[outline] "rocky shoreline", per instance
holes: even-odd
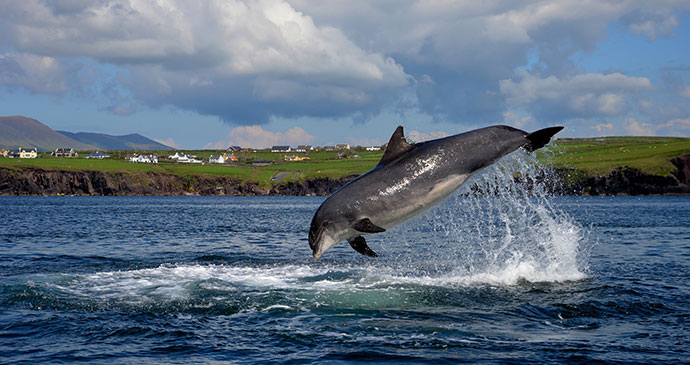
[[[271,187],[265,187],[253,182],[246,182],[226,176],[201,175],[188,177],[170,174],[147,172],[137,173],[125,172],[77,171],[45,170],[37,168],[26,168],[20,169],[0,168],[0,195],[86,195],[109,196],[178,196],[189,195],[212,196],[224,195],[233,196],[318,196],[329,195],[357,176],[350,176],[337,179],[319,178],[300,181],[279,183]],[[527,185],[546,181],[545,185],[548,192],[555,195],[668,195],[690,194],[690,155],[684,155],[670,160],[676,168],[669,176],[650,175],[629,167],[620,167],[604,176],[589,176],[580,171],[569,169],[542,170],[537,177],[515,177],[516,183]],[[472,194],[487,194],[484,190],[476,186],[471,188]]]

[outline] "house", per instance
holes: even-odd
[[[183,153],[177,152],[173,155],[168,156],[168,158],[173,160],[177,160],[182,157],[185,157],[186,159],[186,155]]]
[[[222,155],[211,155],[209,158],[209,163],[215,163],[224,164],[226,161],[225,157]]]
[[[291,152],[292,150],[290,146],[274,146],[271,148],[271,152]]]
[[[130,162],[141,163],[153,163],[157,164],[158,162],[158,157],[154,155],[136,155],[136,154],[129,158]]]
[[[336,144],[335,147],[336,150],[348,150],[350,149],[350,145],[348,144]]]
[[[7,156],[9,152],[9,150],[5,149],[0,149],[0,157],[7,157]]]
[[[99,151],[96,151],[86,156],[86,159],[101,159],[110,158],[110,155]]]
[[[366,150],[369,151],[380,151],[381,149],[381,147],[379,146],[369,146],[371,147],[366,147]]]
[[[331,152],[336,150],[336,147],[334,146],[324,146],[323,149],[325,151]]]
[[[53,152],[51,154],[52,156],[57,157],[77,157],[78,155],[74,149],[72,148],[58,148]]]
[[[37,156],[37,149],[35,148],[31,150],[23,149],[24,148],[19,148],[18,151],[19,153],[18,158],[36,158]]]
[[[285,161],[299,161],[308,160],[311,158],[304,156],[298,156],[294,155],[288,156],[287,155],[283,157]]]
[[[229,155],[225,154],[224,156],[226,161],[232,161],[237,162],[239,159],[235,156],[232,154]]]
[[[225,151],[230,152],[240,152],[245,151],[247,150],[239,146],[231,146]]]
[[[312,150],[313,149],[312,146],[308,145],[299,145],[295,150],[294,148],[294,152],[307,152]]]
[[[202,163],[202,161],[201,160],[197,158],[197,156],[186,155],[183,153],[177,152],[173,155],[169,156],[169,159],[174,160],[180,163]]]

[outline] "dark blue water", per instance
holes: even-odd
[[[310,219],[323,197],[0,197],[0,363],[28,362],[47,363],[79,361],[101,363],[316,362],[476,362],[686,362],[690,361],[690,197],[523,198],[515,197],[466,198],[457,196],[431,211],[391,231],[369,238],[370,246],[381,255],[375,260],[356,254],[347,244],[338,244],[319,261],[312,259],[306,238]]]

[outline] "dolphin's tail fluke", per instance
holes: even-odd
[[[524,147],[531,152],[543,147],[550,142],[552,136],[561,131],[564,127],[560,126],[551,127],[542,129],[529,134],[525,136],[529,141]]]

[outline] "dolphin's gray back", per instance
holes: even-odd
[[[507,126],[493,126],[453,136],[413,145],[410,150],[352,181],[341,189],[324,203],[336,209],[348,219],[354,220],[368,217],[377,225],[388,228],[423,211],[449,195],[455,190],[474,172],[492,164],[502,157],[529,143],[526,132]],[[360,216],[347,216],[356,214]]]

